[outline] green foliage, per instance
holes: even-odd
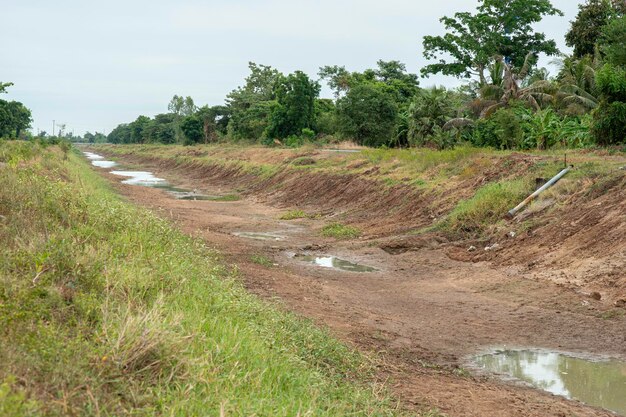
[[[22,133],[31,126],[32,119],[31,111],[21,103],[16,101],[10,101],[0,100],[0,137],[5,137],[20,138]],[[3,84],[4,88],[13,84],[9,83],[10,84]]]
[[[310,217],[302,210],[292,210],[287,212],[280,216],[281,221],[282,220],[292,220]]]
[[[236,139],[242,139],[257,140],[261,139],[268,125],[270,116],[276,104],[274,87],[281,74],[270,66],[260,65],[250,62],[249,67],[251,73],[246,79],[245,85],[228,94],[226,101],[231,114],[231,119],[229,125],[229,133]]]
[[[425,36],[423,41],[424,57],[428,59],[439,59],[438,63],[428,65],[421,70],[423,75],[440,73],[460,77],[468,77],[479,74],[481,85],[485,83],[485,70],[495,55],[505,56],[514,68],[521,68],[528,54],[546,53],[554,56],[558,51],[554,40],[547,40],[545,34],[533,31],[533,24],[541,21],[544,16],[563,15],[558,9],[554,8],[549,0],[480,0],[476,13],[462,12],[455,13],[454,18],[444,17],[441,20],[447,32],[445,36]]]
[[[323,226],[322,231],[322,235],[326,237],[332,237],[338,239],[353,239],[358,237],[361,235],[361,231],[355,227],[349,226],[336,222]]]
[[[599,50],[604,56],[605,62],[617,66],[626,67],[626,48],[624,47],[626,44],[626,16],[622,16],[611,20],[606,26],[602,28],[602,35],[598,43]]]
[[[516,180],[497,183],[491,183],[480,188],[471,199],[461,201],[448,217],[440,226],[446,231],[468,235],[475,235],[480,233],[484,229],[486,225],[494,224],[505,216],[507,212],[530,194],[532,187],[529,181],[523,180]]]
[[[202,141],[204,136],[203,129],[203,122],[198,116],[194,115],[183,117],[180,124],[180,128],[185,138],[184,143],[186,145],[192,145],[198,143]]]
[[[622,12],[623,4],[620,6],[618,1],[611,2],[610,0],[587,0],[587,2],[579,5],[579,11],[568,32],[565,37],[566,45],[574,48],[574,58],[582,58],[588,55],[594,55],[596,44],[601,36],[604,28],[615,15]]]
[[[337,115],[340,133],[345,137],[354,139],[358,144],[375,147],[391,143],[394,137],[398,108],[392,97],[381,84],[364,83],[351,88],[347,95],[337,101]]]
[[[609,101],[626,101],[626,70],[612,65],[606,64],[596,73],[596,81],[599,92]]]
[[[626,69],[607,64],[602,69],[598,71],[596,79],[597,87],[602,95],[602,100],[599,106],[594,112],[594,121],[592,131],[596,141],[600,145],[612,145],[626,143]]]
[[[263,255],[251,255],[250,259],[252,262],[265,267],[272,267],[274,264],[272,260],[267,257]]]
[[[603,101],[594,113],[594,122],[592,130],[594,136],[597,143],[603,146],[610,145],[614,145],[626,143],[626,102],[616,101],[613,102]]]
[[[547,149],[557,145],[571,147],[589,147],[593,142],[590,132],[591,116],[561,116],[552,108],[536,111],[518,104],[510,108],[502,108],[488,118],[477,121],[471,137],[472,142],[479,146],[488,146],[500,149]]]
[[[277,104],[273,109],[269,119],[269,124],[267,130],[267,137],[283,139],[292,135],[297,135],[301,133],[303,129],[311,129],[315,124],[315,103],[320,91],[320,86],[317,82],[310,80],[306,74],[300,71],[285,76],[280,75],[277,79],[274,86],[274,94]]]
[[[457,112],[457,107],[452,97],[452,93],[444,88],[435,88],[423,89],[417,94],[408,109],[408,144],[416,146],[423,146],[426,144],[436,142],[438,138],[442,138],[445,134],[441,130],[448,121],[456,116]]]

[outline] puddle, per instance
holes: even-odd
[[[143,171],[111,171],[112,174],[129,178],[121,182],[125,184],[146,186],[150,187],[154,187],[160,185],[165,185],[167,184],[165,180],[160,178],[155,177],[151,172]]]
[[[102,168],[111,168],[117,166],[117,164],[115,161],[99,160],[93,160],[92,163],[94,166]]]
[[[286,237],[270,233],[256,232],[236,232],[232,234],[238,237],[242,237],[257,240],[265,240],[280,241],[285,239]]]
[[[83,152],[86,157],[91,161],[92,165],[97,167],[104,168],[111,168],[117,165],[117,163],[113,161],[104,160],[104,157],[100,155],[94,153],[88,152]]]
[[[378,270],[368,266],[350,262],[333,256],[295,255],[294,258],[303,261],[316,264],[317,265],[326,268],[332,268],[350,272],[374,272]]]
[[[83,152],[86,157],[90,160],[103,160],[104,158],[103,156],[90,152]]]
[[[611,360],[596,361],[577,358],[556,352],[526,350],[503,350],[478,357],[474,361],[476,365],[485,371],[493,373],[504,374],[515,379],[529,383],[538,388],[569,399],[575,399],[587,404],[604,408],[626,416],[626,362]]]

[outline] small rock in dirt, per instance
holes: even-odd
[[[602,295],[598,292],[592,292],[590,295],[591,298],[598,301],[602,299]]]
[[[516,236],[516,232],[512,231],[507,234],[507,236],[511,238],[515,238]]]
[[[495,251],[497,250],[502,246],[497,243],[494,244],[490,246],[485,247],[484,251]]]
[[[0,222],[5,222],[7,219],[7,217],[3,215],[0,215]]]
[[[0,169],[2,169],[6,167],[7,165],[6,163],[2,162],[0,162]]]
[[[614,302],[616,307],[626,308],[626,299],[620,299]]]
[[[470,246],[468,249],[468,252],[473,252],[477,250],[478,249],[474,246]]]

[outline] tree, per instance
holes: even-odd
[[[6,89],[9,87],[14,85],[14,84],[10,82],[6,83],[0,82],[0,93],[7,93]]]
[[[0,136],[8,136],[18,138],[20,138],[20,134],[24,131],[29,128],[32,121],[31,111],[21,103],[16,101],[8,101],[0,100]]]
[[[442,129],[446,123],[457,115],[457,107],[454,102],[451,92],[442,87],[421,90],[409,107],[407,114],[408,118],[408,140],[410,144],[422,146],[439,131],[437,129]]]
[[[388,61],[378,60],[376,69],[366,69],[363,73],[355,72],[350,73],[342,66],[327,66],[321,67],[318,74],[320,78],[326,80],[328,85],[334,92],[335,97],[338,98],[349,91],[354,86],[364,83],[372,83],[379,82],[385,84],[390,92],[396,96],[396,100],[400,102],[408,102],[414,96],[418,89],[419,83],[417,75],[413,74],[407,72],[405,64],[398,61]]]
[[[603,28],[612,18],[622,15],[626,12],[626,6],[623,1],[615,0],[588,0],[585,4],[579,5],[579,11],[575,20],[571,23],[571,27],[565,37],[567,46],[575,48],[573,54],[575,58],[581,58],[587,55],[594,55],[596,44],[602,34]]]
[[[599,49],[607,63],[618,66],[626,66],[626,15],[613,19],[602,29],[602,33],[599,39],[598,44]]]
[[[550,0],[480,0],[475,15],[468,12],[458,12],[452,17],[444,17],[440,20],[444,25],[447,33],[443,36],[425,36],[423,40],[424,57],[428,59],[439,59],[439,62],[427,66],[422,69],[422,76],[439,73],[459,77],[478,76],[481,84],[486,84],[485,70],[495,56],[502,56],[506,62],[514,68],[522,68],[528,54],[538,55],[540,53],[551,55],[558,53],[555,41],[546,39],[545,34],[534,31],[533,24],[541,21],[544,16],[562,15],[561,11],[553,7]]]
[[[151,121],[148,117],[141,115],[136,120],[129,124],[130,134],[128,139],[130,143],[144,143],[145,139],[144,135],[144,131],[147,127]]]
[[[350,89],[346,96],[338,100],[337,105],[338,130],[346,137],[353,138],[358,144],[369,146],[379,146],[391,143],[393,141],[398,110],[392,96],[380,84],[364,83]]]
[[[192,115],[197,109],[192,98],[189,96],[185,97],[174,95],[169,104],[168,105],[168,111],[180,117]]]
[[[301,71],[297,71],[292,74],[278,77],[274,89],[277,104],[271,113],[267,132],[269,137],[283,139],[289,136],[294,135],[299,136],[305,128],[310,129],[314,127],[315,119],[315,101],[319,94],[320,90],[320,85],[315,81],[310,80],[308,76]]]
[[[182,120],[180,127],[185,137],[184,145],[185,144],[187,145],[199,143],[203,140],[204,135],[203,132],[203,122],[199,116],[195,115],[185,116]]]
[[[229,130],[234,138],[259,140],[266,129],[271,111],[275,104],[274,87],[278,78],[281,74],[270,66],[260,65],[250,62],[249,64],[250,74],[246,79],[245,85],[234,90],[228,94],[226,101],[230,116]]]

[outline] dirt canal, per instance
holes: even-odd
[[[127,180],[134,177],[116,175],[105,168],[95,168],[128,199],[174,221],[185,232],[201,238],[221,251],[230,263],[237,265],[247,288],[262,297],[281,300],[285,307],[331,328],[336,336],[366,352],[376,352],[382,360],[378,377],[385,382],[407,408],[422,410],[435,407],[449,416],[606,416],[615,415],[601,407],[624,413],[611,402],[603,403],[572,395],[561,394],[580,392],[580,378],[561,378],[562,391],[523,382],[524,378],[504,377],[502,368],[480,370],[486,351],[516,351],[540,349],[544,352],[567,352],[575,356],[593,355],[595,359],[625,360],[626,356],[626,320],[623,316],[607,317],[601,314],[594,301],[550,281],[524,278],[515,268],[497,267],[485,262],[471,263],[450,259],[443,248],[427,248],[393,255],[380,249],[376,243],[365,239],[341,241],[322,237],[319,230],[330,221],[323,217],[284,221],[279,217],[293,207],[272,205],[264,195],[242,195],[238,192],[246,184],[210,183],[188,172],[146,164],[140,166],[130,158],[117,162],[136,171],[147,172],[172,187],[150,187]],[[613,376],[623,384],[626,367],[623,362],[608,362]],[[621,391],[626,399],[626,386],[610,386],[612,398]],[[601,389],[601,382],[591,390]]]

